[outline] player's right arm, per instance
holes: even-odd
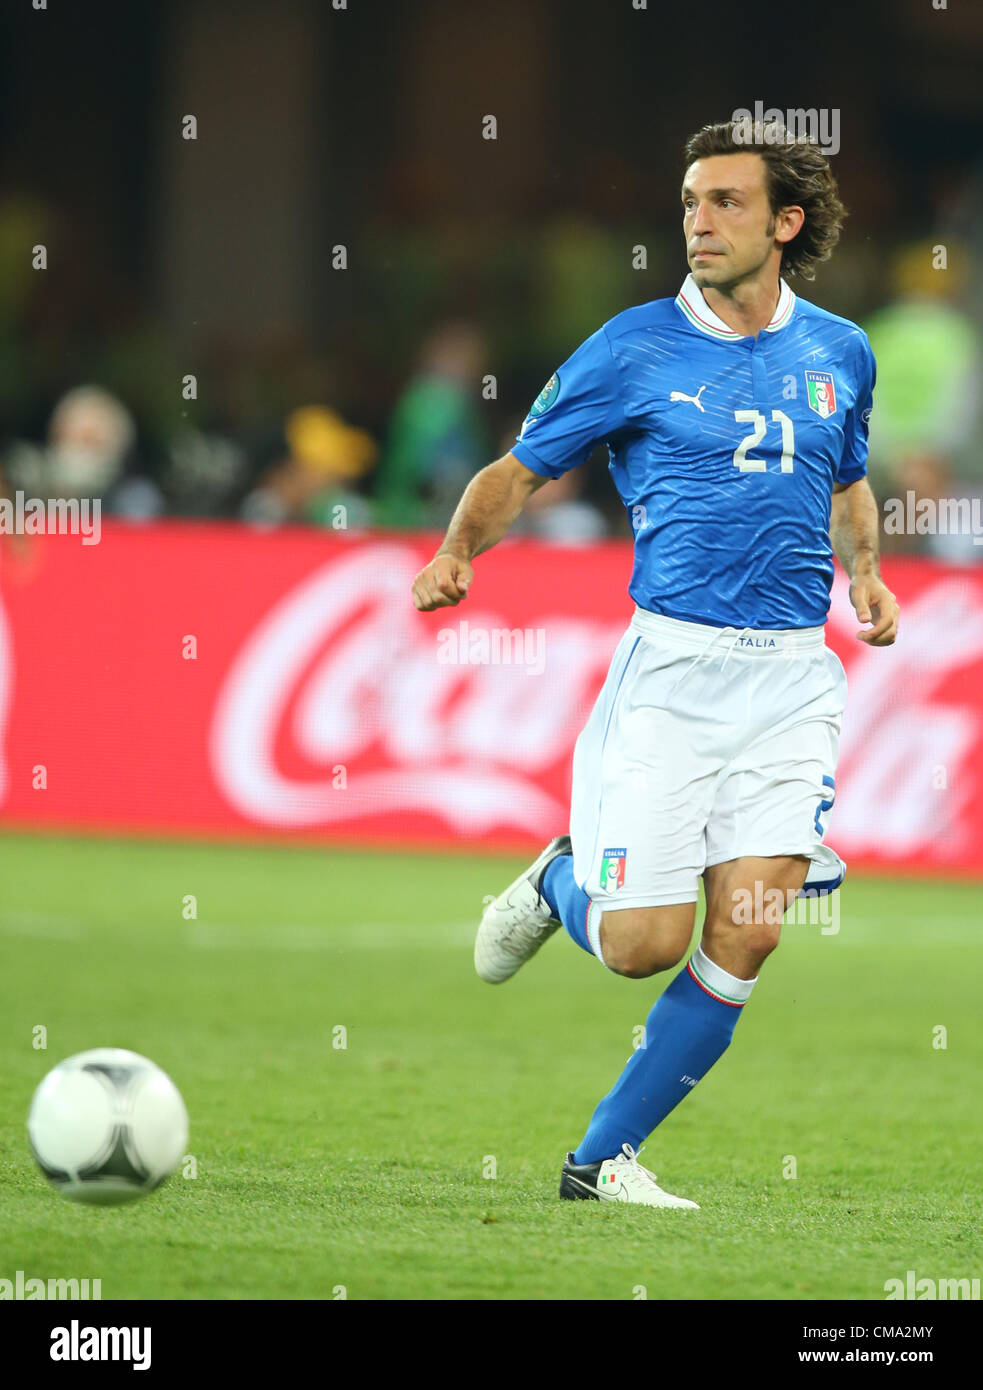
[[[480,471],[472,480],[459,503],[446,536],[434,559],[416,577],[413,587],[415,607],[422,612],[458,604],[465,597],[473,579],[472,559],[500,541],[518,516],[530,495],[546,482],[585,462],[596,443],[609,439],[626,425],[619,374],[604,327],[590,336],[551,376],[529,411],[512,451]]]
[[[472,559],[498,543],[518,516],[530,495],[551,479],[529,469],[510,452],[478,472],[468,485],[455,511],[443,543],[432,561],[416,576],[413,586],[414,604],[419,611],[429,611],[446,606],[455,606],[464,598],[473,579]]]

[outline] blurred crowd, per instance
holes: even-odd
[[[593,269],[606,252],[599,229],[572,226],[553,240],[556,262],[544,281],[538,336],[517,346],[498,311],[435,318],[415,339],[405,322],[394,350],[386,352],[384,334],[320,356],[301,343],[281,343],[258,355],[216,343],[202,352],[195,376],[182,375],[159,335],[117,320],[85,379],[66,384],[45,357],[45,315],[33,317],[9,278],[0,282],[0,350],[11,366],[3,393],[6,433],[0,444],[0,488],[33,496],[99,496],[105,514],[138,522],[167,516],[233,518],[262,528],[297,523],[349,531],[376,528],[443,528],[467,481],[481,466],[510,449],[532,399],[561,359],[607,316],[648,297],[628,275],[603,281]],[[870,477],[879,499],[983,498],[983,434],[980,305],[971,293],[983,248],[949,237],[941,260],[937,241],[905,243],[885,263],[878,290],[866,289],[852,313],[849,300],[864,273],[841,249],[834,308],[863,323],[879,364],[871,438]],[[599,450],[588,465],[538,491],[514,529],[560,542],[579,543],[630,533]],[[957,563],[983,561],[983,546],[970,534],[942,534],[928,525],[921,534],[886,534],[884,550],[928,553]],[[797,291],[826,304],[822,288],[794,282]],[[26,366],[15,337],[32,332]],[[662,293],[674,293],[670,254]]]

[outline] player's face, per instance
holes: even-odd
[[[766,167],[760,156],[749,151],[729,155],[711,156],[694,162],[686,172],[682,191],[683,227],[691,273],[700,287],[726,288],[753,276],[777,254],[774,241],[775,223],[766,192]]]

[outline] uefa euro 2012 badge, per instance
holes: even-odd
[[[603,850],[600,874],[600,888],[606,892],[614,892],[624,887],[625,881],[626,859],[626,848],[621,848]]]
[[[530,418],[537,418],[545,413],[555,402],[559,394],[560,384],[558,373],[554,373],[543,387],[530,409],[529,414]]]

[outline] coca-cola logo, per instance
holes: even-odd
[[[238,814],[258,825],[282,829],[353,826],[368,818],[412,818],[414,828],[441,824],[457,839],[504,831],[536,839],[567,825],[570,756],[624,627],[560,613],[496,612],[480,607],[480,587],[460,609],[419,615],[408,597],[421,555],[404,543],[370,542],[327,562],[280,599],[250,632],[227,672],[211,723],[210,756],[217,784]],[[858,625],[841,578],[834,589],[829,623],[848,664],[849,696],[843,726],[830,842],[844,852],[897,860],[920,854],[943,861],[974,853],[972,803],[979,780],[974,765],[983,744],[983,715],[978,698],[952,694],[952,678],[983,659],[983,605],[978,580],[947,573],[928,583],[903,604],[901,636],[893,648],[871,649],[853,640]],[[545,668],[532,679],[522,665],[447,661],[438,635],[466,615],[470,633],[522,627],[547,632]],[[946,613],[945,636],[939,633],[938,614]]]
[[[416,614],[410,596],[412,580],[420,565],[419,552],[398,543],[371,543],[325,564],[279,601],[249,635],[231,666],[217,700],[210,734],[210,756],[217,783],[236,810],[251,821],[280,828],[330,826],[378,815],[435,817],[458,833],[477,835],[500,827],[532,836],[555,833],[568,823],[567,766],[572,746],[600,686],[623,626],[549,613],[523,623],[548,631],[546,668],[532,681],[519,666],[441,661],[437,638],[448,614]],[[509,620],[467,600],[471,630],[510,628]],[[295,753],[288,770],[278,751],[287,743]]]

